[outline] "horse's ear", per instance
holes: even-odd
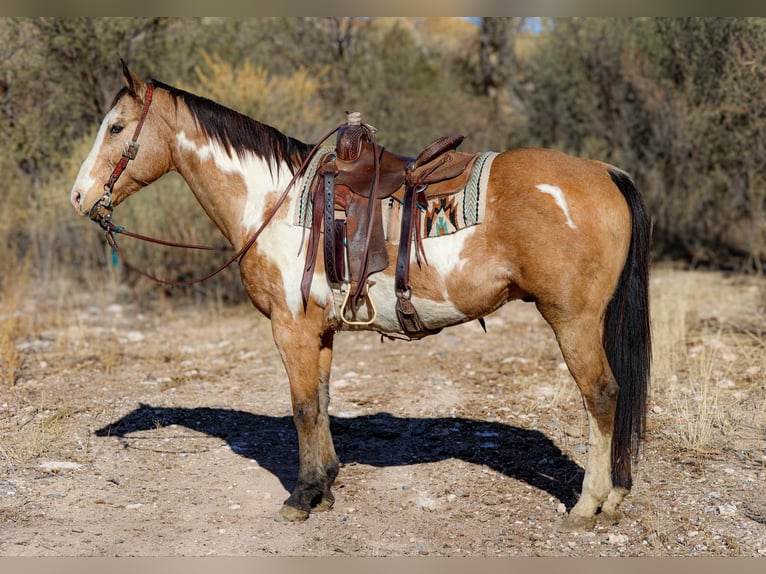
[[[126,85],[133,96],[139,97],[143,92],[144,84],[129,68],[124,60],[120,57],[120,61],[122,66],[122,71]]]

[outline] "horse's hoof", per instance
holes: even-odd
[[[323,496],[319,502],[312,508],[313,511],[318,512],[324,512],[330,510],[333,506],[335,501],[334,497],[330,496]]]
[[[278,514],[277,518],[282,521],[287,522],[295,522],[304,521],[309,518],[310,511],[301,509],[285,504],[284,503]]]
[[[621,512],[616,510],[614,511],[604,511],[603,508],[600,513],[595,516],[596,520],[599,524],[606,525],[615,525],[619,523],[623,516]]]
[[[567,514],[562,520],[557,529],[561,532],[577,532],[592,531],[596,523],[596,518],[593,516],[588,517],[579,515]]]

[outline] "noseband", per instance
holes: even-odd
[[[153,90],[153,83],[149,82],[147,88],[142,112],[134,132],[132,139],[126,142],[120,159],[113,171],[108,181],[104,186],[104,193],[100,199],[93,205],[88,214],[90,219],[98,223],[104,230],[109,230],[113,208],[112,191],[117,181],[127,166],[129,161],[135,159],[139,150],[138,138],[147,115],[152,100]]]

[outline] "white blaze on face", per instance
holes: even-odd
[[[557,205],[562,211],[566,218],[566,224],[572,229],[576,229],[576,227],[570,216],[568,206],[563,191],[557,186],[546,184],[540,184],[535,187],[540,191],[553,197]]]
[[[212,161],[221,172],[241,176],[245,184],[246,199],[241,222],[248,236],[256,231],[268,216],[266,200],[270,193],[273,201],[281,195],[292,177],[292,173],[286,164],[271,165],[271,170],[267,161],[253,154],[248,154],[241,158],[235,153],[230,154],[219,144],[213,141],[200,146],[187,138],[183,131],[176,136],[180,148],[192,151],[203,161]],[[289,218],[291,196],[280,207],[279,212],[257,239],[254,248],[268,257],[280,271],[288,309],[294,316],[303,311],[300,287],[306,250],[301,248],[301,239],[307,239],[308,234],[303,235],[301,227],[293,226]],[[322,305],[332,300],[332,294],[324,275],[316,274],[312,283],[310,296]],[[303,185],[299,179],[291,192],[292,197]]]
[[[105,116],[100,127],[94,143],[87,157],[82,164],[72,188],[70,199],[75,209],[82,213],[83,206],[91,202],[86,202],[86,196],[99,182],[96,181],[92,172],[97,158],[105,139],[108,128],[117,116],[116,110],[112,109]],[[98,187],[99,195],[103,191],[102,187],[106,182],[106,178]]]

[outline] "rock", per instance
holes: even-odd
[[[420,494],[416,501],[417,506],[423,509],[428,511],[432,511],[436,509],[438,504],[436,500],[432,497],[425,495]]]
[[[74,470],[79,469],[83,466],[75,462],[65,461],[48,461],[40,463],[40,467],[45,470],[51,471],[66,470]]]
[[[557,513],[561,514],[565,514],[566,512],[566,507],[564,503],[559,503],[556,508]]]
[[[623,546],[628,543],[628,537],[623,534],[609,534],[606,542],[610,545]]]
[[[718,511],[720,515],[725,516],[733,516],[736,514],[737,508],[735,504],[724,504],[718,506]]]
[[[139,342],[145,340],[145,335],[138,331],[129,331],[124,338],[121,339],[121,342]]]

